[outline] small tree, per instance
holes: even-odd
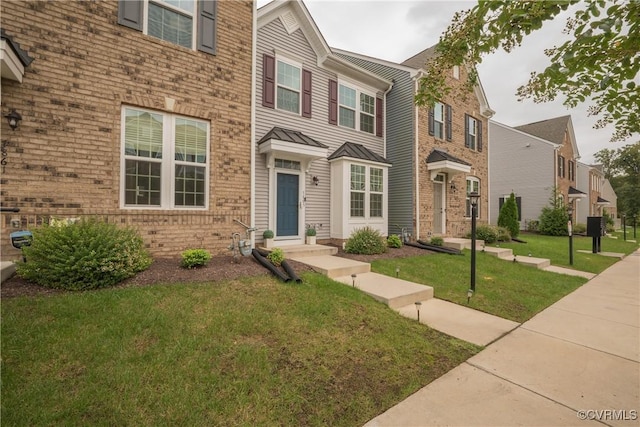
[[[556,236],[568,235],[568,229],[567,225],[568,219],[568,215],[566,207],[559,196],[558,188],[554,187],[552,191],[552,195],[549,201],[550,206],[544,207],[540,216],[539,231],[542,234]]]
[[[514,193],[512,192],[509,197],[505,202],[500,210],[498,220],[498,226],[503,227],[509,230],[511,237],[515,238],[518,236],[520,227],[518,219],[518,210]]]

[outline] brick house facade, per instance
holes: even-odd
[[[164,11],[179,15],[188,32],[167,40],[153,34],[169,24],[156,19],[162,6],[151,2],[120,2],[112,0],[96,2],[3,1],[1,8],[3,29],[33,60],[25,69],[22,82],[2,77],[2,115],[15,109],[23,118],[15,132],[2,120],[3,156],[1,206],[20,208],[20,213],[3,213],[1,222],[2,250],[7,258],[18,253],[8,245],[7,235],[16,229],[33,228],[53,218],[103,217],[111,222],[136,227],[155,256],[174,256],[183,249],[201,247],[218,254],[226,249],[232,232],[243,231],[235,220],[250,224],[251,188],[251,94],[253,1],[213,2],[194,2],[187,11]],[[132,15],[138,14],[138,23],[125,22]],[[125,6],[144,9],[124,11]]]

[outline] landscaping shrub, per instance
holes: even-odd
[[[576,234],[585,234],[586,232],[586,224],[582,223],[578,223],[574,225],[573,226],[573,233]]]
[[[389,237],[388,235],[387,243],[388,247],[395,248],[400,248],[404,245],[403,244],[399,236],[397,235],[390,235]]]
[[[209,262],[211,258],[211,254],[207,251],[203,249],[189,249],[182,252],[181,255],[182,258],[181,265],[184,268],[190,268],[188,269],[204,266]]]
[[[444,242],[443,238],[439,236],[435,236],[430,239],[430,243],[435,246],[443,246]]]
[[[513,237],[517,237],[519,233],[519,229],[520,227],[518,219],[518,210],[516,201],[514,193],[512,192],[509,197],[504,203],[500,210],[497,222],[497,226],[506,228],[510,233],[508,241]]]
[[[32,246],[22,248],[27,261],[16,266],[18,276],[45,287],[71,290],[85,290],[112,286],[146,269],[152,263],[152,259],[144,246],[143,240],[133,228],[123,228],[94,219],[88,219],[65,225],[45,226],[34,229]]]
[[[510,230],[504,227],[497,227],[497,241],[506,242],[510,242],[512,238],[510,231]]]
[[[282,262],[283,262],[285,258],[283,250],[280,248],[275,248],[271,250],[271,252],[267,255],[267,259],[268,259],[276,266],[280,266]]]
[[[311,236],[309,237],[316,236],[317,233],[315,228],[313,227],[308,227],[306,230],[306,236]]]
[[[490,244],[495,243],[498,239],[498,233],[497,228],[489,225],[478,225],[476,228],[476,238],[479,240],[483,240],[486,244]],[[471,238],[470,232],[467,236],[467,238]]]
[[[263,238],[266,239],[270,239],[274,238],[274,233],[272,230],[268,229],[263,232]]]
[[[564,207],[543,207],[540,218],[539,231],[541,234],[555,236],[564,236],[568,235],[568,230],[567,225],[568,219],[568,215]]]
[[[380,233],[380,232],[368,226],[355,230],[345,244],[345,253],[362,254],[368,255],[385,253],[387,249],[386,241]]]

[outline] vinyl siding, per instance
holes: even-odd
[[[273,127],[276,126],[299,131],[321,143],[328,146],[327,155],[329,155],[347,141],[362,144],[379,155],[384,155],[384,141],[381,137],[329,124],[328,87],[330,79],[336,80],[339,76],[317,65],[318,61],[315,53],[300,28],[289,35],[278,18],[259,28],[257,37],[256,84],[256,118],[255,125],[257,142]],[[262,107],[262,60],[263,54],[274,55],[274,48],[280,54],[290,53],[294,59],[302,60],[302,67],[312,72],[312,118],[305,118],[296,114],[276,109]],[[305,223],[317,225],[317,239],[330,239],[330,164],[322,158],[313,162],[309,172],[305,177],[304,190],[306,198],[305,209]],[[260,231],[269,228],[269,181],[265,155],[257,152],[255,161],[256,226]],[[312,176],[317,176],[320,182],[317,187],[311,182]],[[261,232],[256,237],[261,240]]]
[[[394,82],[392,90],[387,94],[386,127],[386,158],[393,164],[389,171],[389,219],[388,224],[389,234],[397,234],[401,231],[398,227],[408,227],[410,232],[414,234],[414,163],[414,140],[415,118],[413,100],[414,82],[408,71],[396,68],[361,58],[339,53],[342,58],[346,59],[359,66]]]
[[[538,219],[543,207],[547,206],[555,182],[554,177],[555,172],[554,165],[555,160],[554,149],[552,145],[509,127],[489,120],[489,136],[491,143],[489,154],[491,168],[490,181],[490,224],[497,224],[499,212],[499,198],[513,192],[522,199],[521,229],[524,229],[526,222]]]

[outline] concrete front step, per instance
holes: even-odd
[[[515,258],[515,262],[522,264],[522,265],[534,267],[539,269],[543,269],[551,265],[550,261],[549,259],[545,259],[533,257],[516,255]],[[514,255],[510,255],[505,257],[499,257],[507,261],[514,262]]]
[[[455,249],[459,250],[466,249],[471,249],[471,239],[459,238],[452,238],[448,237],[443,239],[443,246],[446,247]],[[476,247],[479,248],[484,244],[484,240],[476,240]]]
[[[15,263],[8,261],[2,261],[0,264],[1,275],[0,276],[0,283],[3,282],[8,279],[14,275],[16,270],[16,266]]]
[[[328,255],[320,255],[316,256],[288,257],[286,258],[302,263],[311,267],[316,271],[329,277],[330,278],[336,278],[342,276],[351,276],[351,274],[360,274],[370,272],[370,264],[345,258]]]
[[[417,301],[425,301],[433,298],[433,288],[429,286],[418,284],[400,279],[387,276],[376,273],[369,272],[367,273],[357,274],[355,278],[348,275],[333,278],[335,280],[350,286],[354,286],[375,299],[388,305],[390,308],[395,309],[415,303]]]
[[[276,245],[274,246],[282,249],[286,259],[290,259],[313,256],[334,255],[338,253],[338,248],[333,246],[328,246],[316,244],[314,245],[302,245],[280,246]],[[274,248],[268,249],[262,248],[268,251]]]
[[[487,246],[481,245],[477,245],[477,250],[499,258],[505,258],[513,257],[513,253],[512,249]]]

